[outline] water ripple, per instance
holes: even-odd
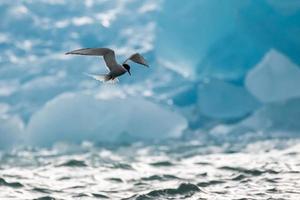
[[[204,154],[200,153],[187,156],[184,150],[180,151],[171,145],[177,145],[174,141],[173,144],[137,145],[129,145],[111,148],[93,146],[88,150],[77,147],[72,146],[72,151],[68,151],[66,146],[63,147],[64,152],[56,147],[48,150],[43,149],[25,150],[20,149],[1,154],[10,155],[1,160],[0,183],[0,199],[56,199],[60,200],[75,199],[126,199],[130,200],[149,199],[213,199],[217,200],[246,199],[300,199],[300,153],[300,149],[296,143],[282,148],[259,152],[241,149],[235,153],[230,153],[226,150]],[[186,149],[186,151],[201,152],[204,147],[194,146]]]

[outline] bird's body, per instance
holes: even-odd
[[[130,67],[126,62],[129,60],[148,67],[148,65],[145,60],[140,54],[136,53],[132,55],[127,59],[124,61],[122,65],[117,63],[114,51],[108,48],[87,48],[83,49],[80,49],[65,53],[68,54],[82,55],[97,56],[103,56],[104,60],[109,71],[107,74],[105,74],[97,75],[89,74],[87,75],[95,79],[103,82],[107,82],[109,81],[113,82],[117,81],[117,77],[121,76],[127,72],[131,75],[130,71]]]
[[[117,66],[108,73],[111,77],[115,78],[122,75],[126,73],[127,71],[123,66],[118,64]]]

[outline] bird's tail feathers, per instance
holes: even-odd
[[[120,81],[116,78],[112,79],[112,77],[108,74],[92,74],[86,73],[84,74],[92,78],[101,82],[107,83],[111,83],[114,84]]]

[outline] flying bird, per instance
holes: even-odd
[[[86,74],[89,76],[99,81],[104,82],[111,82],[113,83],[118,81],[117,77],[118,77],[128,72],[129,75],[131,75],[130,68],[130,66],[126,63],[130,60],[136,63],[149,67],[149,66],[143,56],[138,53],[136,53],[132,55],[128,58],[121,64],[118,64],[116,60],[115,53],[112,49],[106,48],[82,48],[84,49],[80,49],[72,51],[66,53],[66,55],[72,54],[77,55],[99,56],[103,56],[106,65],[109,71],[107,74]]]

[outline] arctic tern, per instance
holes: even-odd
[[[136,53],[132,55],[128,58],[121,64],[118,64],[116,60],[115,53],[112,49],[106,48],[82,48],[84,49],[80,49],[68,52],[67,51],[66,55],[72,54],[77,55],[99,56],[103,56],[106,65],[109,71],[107,74],[86,74],[89,76],[99,81],[104,82],[111,82],[113,83],[118,81],[117,77],[121,76],[127,72],[131,75],[130,68],[130,67],[126,62],[130,60],[136,63],[149,67],[149,66],[143,56],[142,56],[138,53]]]

